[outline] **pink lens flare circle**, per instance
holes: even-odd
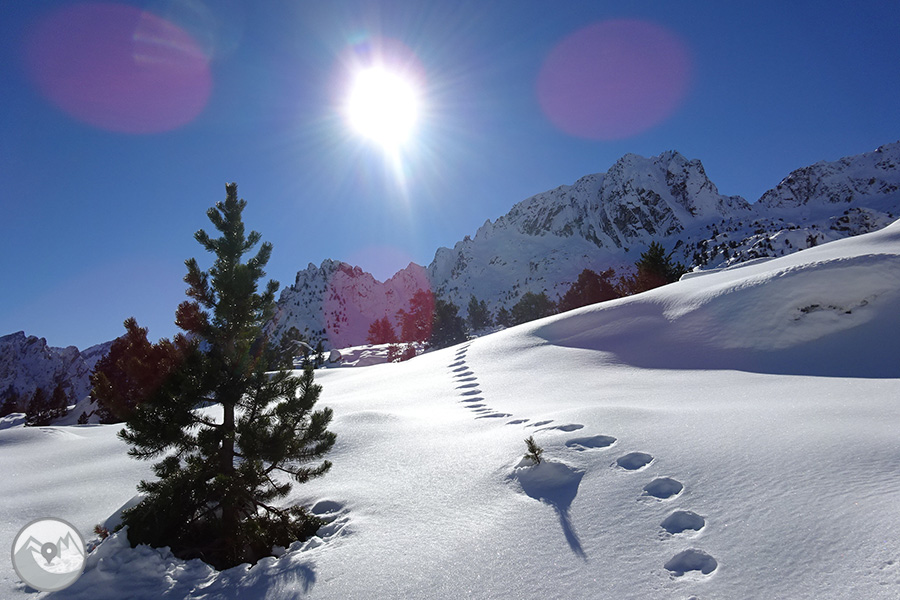
[[[36,23],[27,36],[25,54],[27,71],[40,92],[56,106],[74,118],[104,130],[134,134],[147,134],[173,130],[194,120],[205,109],[212,90],[212,77],[206,52],[190,34],[171,22],[133,6],[95,2],[70,5],[53,11]]]
[[[612,140],[628,138],[658,125],[674,113],[690,89],[691,58],[685,45],[676,34],[659,25],[639,20],[610,20],[589,25],[571,34],[554,47],[542,65],[537,80],[537,96],[543,112],[556,127],[569,134],[587,139]]]

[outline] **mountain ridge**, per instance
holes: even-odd
[[[726,266],[758,258],[784,255],[829,241],[880,229],[892,222],[900,212],[900,141],[866,153],[818,163],[794,170],[752,204],[739,195],[721,195],[698,159],[689,159],[674,149],[649,158],[630,153],[620,158],[605,172],[586,175],[571,183],[523,199],[494,221],[487,219],[481,227],[449,248],[439,247],[427,268],[413,263],[383,283],[363,277],[361,269],[339,261],[325,260],[313,279],[319,284],[319,294],[311,293],[310,268],[297,274],[295,284],[283,290],[270,330],[277,337],[292,326],[337,346],[363,343],[370,322],[386,315],[396,326],[395,307],[404,308],[414,290],[386,284],[399,277],[456,304],[464,315],[471,294],[487,302],[489,309],[510,308],[524,292],[545,292],[553,298],[562,294],[583,269],[629,268],[652,241],[661,243],[692,270]],[[376,301],[371,311],[355,298],[374,298],[393,289],[393,302]],[[327,287],[331,305],[355,306],[352,316],[345,310],[326,309],[323,295]],[[321,277],[323,270],[348,274],[333,284]],[[427,283],[422,281],[420,268],[427,272]]]

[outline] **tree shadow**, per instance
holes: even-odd
[[[583,560],[587,558],[577,534],[574,529],[570,514],[570,507],[577,494],[584,472],[573,468],[561,462],[544,460],[539,465],[517,467],[513,475],[518,480],[523,492],[530,497],[550,505],[557,513],[564,536],[572,551]]]

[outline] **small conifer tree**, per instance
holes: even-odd
[[[472,294],[467,308],[468,322],[472,331],[478,331],[491,326],[493,321],[492,317],[485,301],[483,300],[480,301]]]
[[[68,398],[62,383],[57,383],[52,393],[48,396],[45,390],[40,387],[36,389],[29,403],[26,413],[26,426],[49,426],[54,419],[64,416],[67,412]]]
[[[137,406],[153,394],[183,361],[186,353],[191,352],[190,344],[185,336],[176,336],[174,341],[163,339],[154,344],[148,341],[146,328],[140,327],[132,316],[123,323],[127,332],[113,342],[108,353],[98,361],[91,376],[91,398],[98,406],[97,412],[101,423],[117,423],[127,421]]]
[[[551,315],[555,313],[557,308],[556,303],[549,299],[544,291],[539,294],[531,292],[526,292],[512,308],[511,315],[513,323],[517,325]]]
[[[411,298],[408,311],[403,309],[399,310],[397,315],[401,328],[400,339],[405,342],[424,342],[430,339],[435,307],[435,300],[432,292],[420,289]]]
[[[370,326],[368,331],[367,342],[376,345],[397,343],[398,339],[396,333],[387,316],[385,316],[380,319],[375,320]]]
[[[523,441],[526,443],[527,451],[524,458],[531,460],[535,466],[542,462],[542,455],[544,451],[535,441],[533,435]]]
[[[510,327],[514,324],[513,321],[512,316],[509,311],[506,307],[502,306],[498,311],[496,317],[496,324],[505,327]]]
[[[11,383],[0,395],[0,417],[9,415],[18,411],[19,395]]]
[[[311,467],[334,445],[335,435],[326,429],[332,417],[331,409],[313,410],[321,390],[308,367],[299,378],[280,368],[279,351],[265,339],[262,328],[273,313],[277,283],[271,280],[261,293],[257,288],[271,253],[271,245],[264,242],[255,256],[242,263],[242,257],[261,240],[258,232],[245,233],[241,214],[247,202],[238,199],[236,183],[227,185],[227,198],[206,213],[222,237],[212,238],[202,229],[194,235],[198,242],[217,257],[211,269],[202,272],[194,258],[186,261],[189,300],[177,307],[176,324],[192,338],[179,366],[135,409],[119,436],[130,445],[129,455],[141,459],[163,458],[153,466],[157,479],[138,484],[145,499],[122,515],[132,545],[168,546],[179,558],[200,558],[219,569],[269,556],[274,545],[285,546],[313,535],[322,522],[299,506],[278,507],[294,483],[303,483],[326,472],[332,464],[326,460]],[[197,409],[208,406],[218,409],[212,412]]]
[[[610,300],[618,297],[614,282],[615,271],[611,267],[599,274],[590,269],[584,269],[575,281],[561,298],[558,304],[559,310],[562,312],[589,305]]]
[[[49,408],[49,400],[44,389],[39,386],[32,395],[26,409],[25,426],[44,426],[49,424],[49,419],[47,415]]]
[[[640,258],[635,264],[637,271],[632,282],[633,288],[633,293],[643,292],[676,281],[685,273],[686,269],[682,263],[673,261],[672,258],[674,250],[666,254],[665,248],[659,242],[652,242],[647,251],[641,254]]]
[[[451,302],[436,297],[434,304],[434,310],[431,330],[428,344],[434,348],[445,348],[466,341],[465,324],[464,320],[458,316],[458,307]]]
[[[293,368],[293,363],[294,357],[304,353],[305,347],[302,345],[308,343],[306,338],[295,326],[291,326],[281,337],[279,344],[279,356],[281,363],[284,367],[289,369]]]

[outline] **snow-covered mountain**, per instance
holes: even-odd
[[[671,150],[650,159],[628,153],[604,173],[593,174],[519,202],[505,216],[484,223],[472,237],[467,236],[450,248],[439,248],[427,269],[412,264],[383,284],[354,266],[330,261],[298,273],[294,285],[283,290],[272,328],[278,336],[292,326],[339,346],[363,343],[369,323],[386,315],[391,319],[417,288],[428,289],[457,305],[464,315],[471,295],[486,301],[492,312],[503,306],[510,308],[525,291],[546,292],[552,298],[559,297],[586,267],[598,271],[631,266],[653,241],[660,242],[680,260],[695,269],[727,266],[757,258],[781,256],[822,243],[883,228],[900,216],[900,141],[868,153],[797,169],[752,205],[740,196],[722,196],[700,163]]]
[[[408,309],[410,300],[416,291],[431,287],[425,269],[413,263],[384,282],[379,282],[370,274],[357,267],[339,261],[325,260],[319,268],[310,263],[306,270],[298,272],[294,284],[282,292],[273,321],[277,339],[293,325],[313,339],[328,340],[333,348],[357,345],[365,341],[369,327],[374,320],[387,316],[397,329],[396,312],[401,309]]]
[[[108,352],[111,342],[96,345],[80,352],[77,347],[57,348],[49,346],[44,338],[28,336],[22,331],[0,337],[0,393],[11,388],[19,395],[22,403],[27,402],[38,387],[44,388],[50,394],[59,381],[68,387],[67,391],[71,400],[75,402],[84,398],[90,391],[90,375],[97,361]],[[19,408],[24,410],[25,405],[21,404]]]

